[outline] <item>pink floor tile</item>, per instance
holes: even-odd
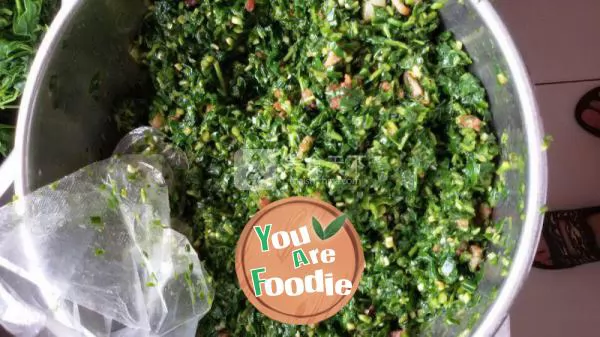
[[[598,37],[600,30],[600,0],[496,0],[492,2],[500,13],[517,44],[524,58],[533,79],[535,83],[600,78],[600,45]]]
[[[522,291],[511,311],[511,337],[600,337],[599,315],[600,311],[600,262],[571,269],[558,271],[533,270]]]
[[[574,118],[574,109],[581,96],[591,89],[600,85],[600,81],[593,82],[539,86],[535,89],[546,133],[554,136],[554,141],[548,152],[549,175],[548,206],[552,209],[561,209],[600,205],[600,138],[595,137],[582,130]]]

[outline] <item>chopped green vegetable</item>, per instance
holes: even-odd
[[[97,256],[103,256],[105,254],[105,250],[101,248],[96,248],[94,251],[94,255]]]
[[[143,188],[141,188],[140,191],[140,199],[141,203],[146,203],[147,201],[147,193],[145,189]]]
[[[551,144],[554,140],[553,136],[551,135],[546,135],[543,140],[542,146],[542,150],[545,151],[547,151],[549,148]]]
[[[490,207],[503,192],[493,188],[495,177],[520,163],[506,160],[504,168],[498,166],[499,146],[491,127],[489,106],[483,86],[467,69],[472,62],[459,41],[440,28],[439,10],[444,1],[395,1],[384,7],[356,0],[189,1],[155,0],[133,51],[148,68],[156,91],[146,106],[138,100],[125,102],[117,117],[121,127],[133,128],[137,109],[154,126],[165,132],[174,145],[185,151],[192,165],[183,177],[186,193],[179,199],[190,223],[194,224],[194,241],[217,290],[211,311],[200,321],[200,336],[226,335],[237,336],[388,336],[399,331],[414,337],[436,318],[454,325],[481,299],[476,292],[487,245],[492,240]],[[257,312],[235,282],[235,246],[246,221],[264,205],[289,196],[312,196],[329,202],[349,216],[361,237],[367,264],[360,286],[352,301],[335,316],[315,326],[295,326],[278,323]],[[233,165],[237,150],[258,150],[252,165]],[[329,236],[317,221],[312,226],[320,237]],[[274,167],[272,174],[251,170],[264,167]],[[246,185],[257,188],[239,188],[239,176]]]
[[[103,231],[105,226],[103,220],[102,222],[102,218],[99,216],[91,216],[90,218],[90,222],[93,227],[98,231]]]
[[[508,79],[504,73],[501,73],[497,74],[497,80],[499,84],[504,85],[508,83]]]

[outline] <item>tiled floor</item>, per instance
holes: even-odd
[[[597,42],[600,29],[600,0],[492,0],[496,8],[498,9],[521,51],[534,82],[539,83],[587,79],[600,79],[600,46]]]
[[[536,86],[536,93],[546,132],[555,138],[548,154],[549,169],[548,205],[551,209],[564,209],[600,205],[600,140],[581,130],[573,118],[575,104],[588,90],[600,85],[600,45],[598,35],[600,31],[600,0],[494,0],[495,4],[517,43]],[[511,327],[512,337],[596,337],[600,335],[600,263],[562,271],[551,271],[533,270],[524,288],[511,311]]]
[[[591,89],[600,86],[600,81],[536,86],[536,92],[546,133],[553,136],[554,140],[548,152],[549,175],[548,202],[549,209],[565,209],[600,205],[600,177],[599,173],[600,165],[600,140],[581,129],[574,119],[574,108],[581,96]],[[598,67],[600,71],[600,62]]]
[[[512,309],[510,318],[511,328],[511,337],[600,337],[600,264],[596,263],[579,267],[565,271],[552,271],[532,270],[528,280]]]

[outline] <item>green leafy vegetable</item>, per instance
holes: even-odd
[[[13,21],[13,31],[15,35],[24,36],[34,41],[37,37],[37,31],[39,28],[39,23],[42,6],[42,0],[15,0],[16,13],[14,14]]]
[[[0,162],[8,153],[12,147],[13,127],[2,123],[13,123],[18,101],[22,93],[28,69],[35,53],[35,49],[45,28],[56,12],[59,4],[59,0],[5,0],[0,3]]]
[[[131,53],[147,67],[155,90],[153,97],[137,97],[125,103],[116,118],[123,129],[133,128],[138,114],[168,134],[171,142],[184,151],[192,164],[180,184],[186,188],[178,203],[189,223],[194,224],[193,239],[217,289],[211,311],[200,321],[200,336],[362,336],[419,335],[427,325],[437,320],[456,324],[482,300],[476,292],[488,243],[498,243],[500,234],[490,220],[491,206],[503,192],[493,188],[498,166],[499,145],[491,127],[489,106],[482,83],[467,70],[472,61],[451,34],[442,30],[438,10],[444,1],[395,1],[382,6],[356,0],[253,1],[243,0],[177,1],[155,0]],[[311,196],[334,205],[350,218],[361,238],[367,264],[361,283],[351,302],[332,318],[313,326],[295,326],[278,323],[257,312],[235,282],[235,245],[247,220],[269,202],[292,196]],[[324,228],[313,219],[313,228],[320,238],[330,237],[342,227],[342,221]],[[251,164],[236,166],[237,152],[250,150],[258,151]],[[255,171],[272,166],[274,171]]]

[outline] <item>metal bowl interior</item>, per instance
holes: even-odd
[[[129,43],[137,32],[145,11],[144,0],[102,0],[92,1],[74,0],[65,4],[50,28],[34,61],[26,86],[21,105],[17,129],[15,154],[18,174],[15,180],[15,193],[24,194],[110,154],[119,137],[112,115],[113,102],[120,97],[143,87],[145,82],[144,72],[134,63],[129,54]],[[508,255],[512,263],[508,274],[503,274],[500,266],[486,265],[485,278],[478,289],[483,299],[472,312],[465,312],[463,321],[457,326],[448,326],[442,321],[431,324],[425,334],[441,337],[458,335],[470,321],[477,321],[471,331],[474,336],[491,336],[501,324],[530,269],[541,227],[540,207],[545,203],[546,187],[546,158],[541,145],[543,134],[537,107],[526,70],[508,33],[488,0],[450,0],[441,14],[446,28],[454,32],[474,60],[472,70],[483,82],[487,90],[497,134],[507,133],[508,141],[502,146],[503,160],[515,155],[524,159],[524,170],[511,171],[506,178],[509,195],[494,211],[496,219],[511,219],[504,232],[505,245],[491,249],[501,256]],[[497,76],[501,72],[509,79],[505,86],[498,83]]]

